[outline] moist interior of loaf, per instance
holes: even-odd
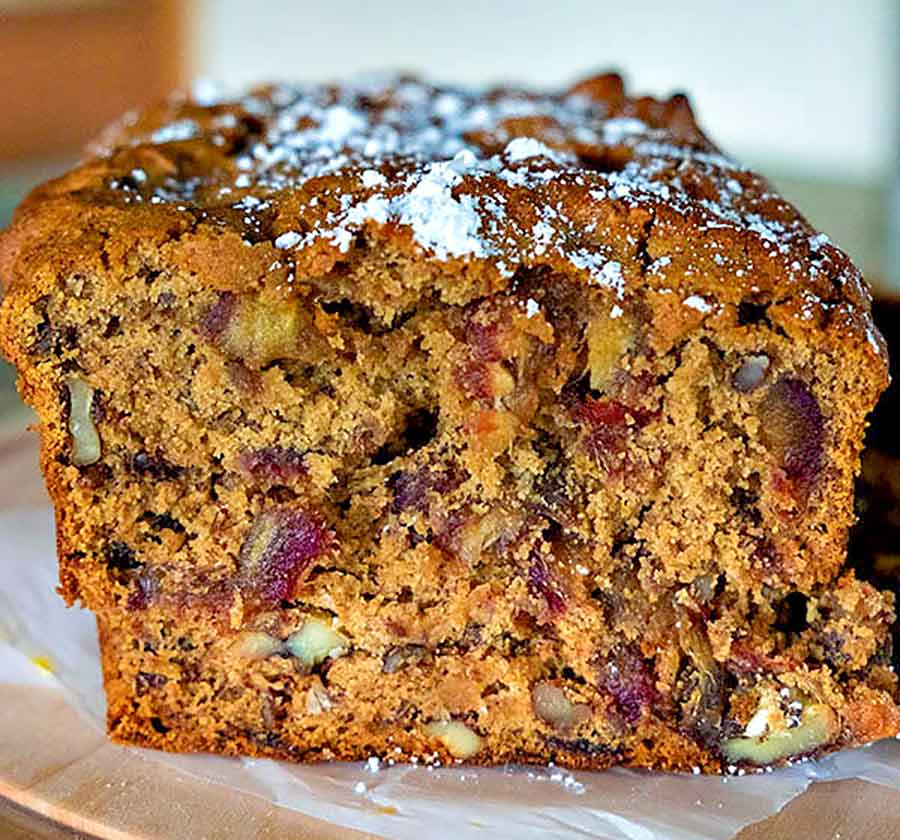
[[[547,268],[522,269],[496,294],[449,302],[436,290],[389,301],[379,277],[419,291],[427,281],[417,261],[368,248],[362,238],[332,273],[291,287],[223,293],[150,261],[118,284],[77,272],[33,305],[31,357],[54,380],[71,450],[56,457],[68,480],[66,509],[78,528],[62,561],[63,591],[97,612],[103,640],[112,734],[127,741],[311,759],[377,754],[428,759],[553,760],[575,767],[623,763],[681,768],[773,763],[855,738],[833,710],[889,698],[892,599],[841,570],[852,509],[846,488],[858,455],[840,403],[854,386],[836,353],[793,340],[768,317],[778,302],[753,294],[735,307],[656,288],[623,299]],[[760,715],[780,734],[762,754],[749,735]],[[85,424],[99,435],[101,454],[76,457]],[[91,393],[88,415],[73,419],[72,393],[84,383]]]

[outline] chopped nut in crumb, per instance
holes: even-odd
[[[306,702],[305,706],[307,713],[313,715],[322,713],[331,709],[333,705],[331,698],[321,681],[318,677],[314,677],[306,695]]]
[[[261,660],[273,655],[282,649],[282,642],[266,633],[249,631],[240,634],[235,640],[231,649],[238,656],[251,660]]]
[[[300,629],[289,636],[285,643],[286,649],[305,666],[312,667],[322,662],[328,658],[335,658],[341,655],[346,651],[348,643],[347,638],[335,630],[327,623],[319,619],[308,618]]]
[[[727,740],[723,745],[724,754],[729,761],[734,763],[743,761],[757,765],[767,765],[789,757],[803,755],[831,742],[837,731],[836,716],[830,707],[820,704],[812,704],[804,707],[795,726],[790,726],[782,717],[779,728],[773,728],[773,717],[767,713],[764,720],[755,716],[748,725],[747,729],[751,734]]]
[[[547,681],[535,684],[532,690],[532,703],[534,711],[538,718],[562,731],[568,730],[584,722],[590,718],[590,708],[585,704],[575,704],[570,701],[563,690]]]
[[[67,383],[69,398],[69,428],[72,438],[72,462],[79,466],[89,465],[101,459],[101,441],[92,416],[94,390],[81,377],[72,377]]]
[[[478,753],[483,745],[483,739],[476,733],[464,724],[458,721],[436,721],[426,725],[426,731],[429,736],[439,741],[453,757],[463,759],[469,758]]]

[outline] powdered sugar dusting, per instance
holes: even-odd
[[[683,300],[683,304],[688,307],[696,310],[702,313],[708,313],[712,311],[712,306],[708,303],[706,299],[699,295],[691,295]]]
[[[798,287],[788,294],[801,299],[805,286],[830,279],[853,302],[869,296],[854,270],[824,235],[818,234],[760,178],[720,153],[700,134],[683,102],[656,102],[645,99],[595,99],[583,92],[551,94],[513,88],[489,91],[459,87],[438,88],[417,80],[376,76],[337,86],[278,85],[232,97],[207,83],[196,86],[192,97],[173,97],[162,117],[146,121],[133,114],[99,151],[111,155],[120,147],[190,143],[184,154],[166,148],[161,173],[134,161],[109,183],[125,203],[145,202],[222,220],[222,207],[237,215],[249,246],[267,237],[291,268],[310,248],[349,253],[379,228],[406,232],[427,258],[440,261],[486,260],[488,269],[510,279],[522,267],[548,265],[554,270],[572,270],[619,301],[632,283],[659,284],[677,259],[679,275],[743,287],[767,259],[764,275]],[[644,225],[644,236],[661,220],[691,231],[689,264],[675,245],[666,256],[641,255],[642,265],[633,267],[639,247],[635,232],[624,234],[621,219]],[[704,313],[725,296],[705,292],[684,298],[684,305]],[[797,316],[809,318],[829,295],[822,289]],[[212,157],[200,167],[190,163],[201,142]],[[700,266],[697,255],[706,250],[710,261]],[[873,329],[869,342],[881,347]]]
[[[518,162],[537,157],[543,157],[558,163],[564,161],[567,157],[571,160],[570,156],[563,155],[553,150],[541,141],[531,137],[517,137],[508,143],[504,151],[505,157],[511,162]]]

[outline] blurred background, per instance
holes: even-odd
[[[563,84],[594,70],[615,68],[627,75],[633,90],[661,95],[686,90],[710,135],[732,155],[769,175],[787,196],[856,259],[881,295],[900,290],[900,260],[891,245],[900,226],[892,216],[900,169],[900,4],[892,0],[758,0],[752,4],[702,0],[633,2],[518,0],[459,0],[441,4],[412,0],[326,3],[291,0],[0,0],[0,228],[7,223],[15,203],[30,186],[73,164],[85,142],[114,117],[199,77],[231,85],[276,79],[321,80],[373,69],[397,68],[468,83],[512,79],[547,86]],[[0,419],[18,412],[9,368],[0,368]]]

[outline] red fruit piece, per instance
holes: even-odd
[[[394,498],[391,507],[393,513],[398,514],[408,510],[424,511],[428,509],[428,493],[445,494],[451,492],[462,483],[462,477],[451,471],[440,471],[425,466],[396,474],[391,481]]]
[[[825,421],[817,401],[804,382],[797,379],[784,377],[769,388],[759,408],[761,441],[777,459],[789,480],[802,492],[807,492],[820,473],[823,462]]]
[[[301,453],[294,449],[275,446],[270,446],[244,453],[239,459],[240,468],[258,482],[273,484],[288,483],[297,478],[305,476],[307,472]]]
[[[598,461],[608,470],[612,470],[621,465],[618,457],[625,449],[630,432],[629,427],[629,419],[632,415],[630,409],[622,403],[612,400],[587,397],[576,404],[573,412],[576,420],[585,427],[584,446],[589,455]]]
[[[498,320],[500,313],[493,311],[487,306],[482,305],[474,310],[466,319],[464,327],[465,340],[474,359],[483,362],[500,361],[505,356],[503,345],[504,333]]]
[[[468,397],[488,402],[492,400],[491,378],[489,366],[485,363],[473,360],[466,360],[454,372],[454,378],[461,389]]]
[[[598,684],[600,689],[611,696],[619,712],[628,723],[634,723],[639,720],[644,709],[652,706],[656,701],[658,696],[650,665],[633,646],[615,649],[600,666]]]
[[[582,401],[576,409],[577,419],[584,424],[594,427],[621,426],[625,425],[631,412],[624,404],[613,400],[601,399],[596,399],[588,397]]]
[[[240,573],[239,586],[245,598],[259,606],[270,607],[290,597],[297,582],[313,560],[323,555],[333,548],[334,536],[317,517],[300,508],[280,507],[264,511],[256,517],[241,548],[238,560]]]
[[[220,294],[219,298],[203,319],[200,331],[203,336],[209,340],[214,341],[224,334],[235,314],[236,306],[236,296],[228,291]]]
[[[567,605],[566,596],[560,585],[554,578],[549,566],[548,557],[541,553],[537,546],[532,551],[529,559],[530,563],[528,573],[528,588],[531,595],[544,598],[552,615],[559,615],[565,612]]]
[[[159,594],[159,580],[152,570],[146,570],[137,575],[128,594],[127,605],[128,610],[145,610],[155,601]]]

